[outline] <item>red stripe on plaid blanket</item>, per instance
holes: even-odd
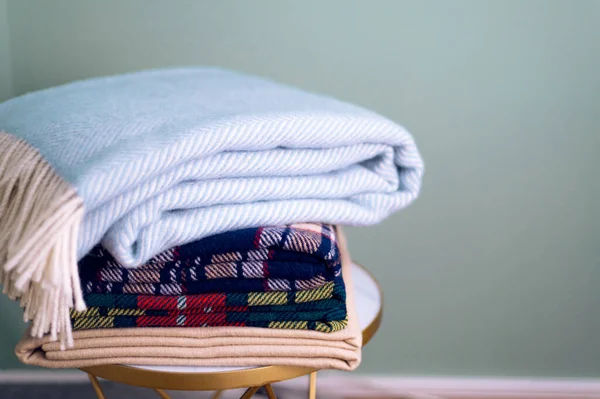
[[[187,308],[198,308],[206,306],[221,307],[225,307],[227,295],[224,293],[216,293],[214,294],[206,294],[177,296],[163,296],[139,295],[137,299],[137,306],[141,309],[178,309],[182,307]]]
[[[207,307],[193,308],[182,309],[174,310],[167,310],[168,314],[167,316],[171,316],[175,317],[181,315],[208,314],[212,314],[232,312],[249,312],[249,306],[229,306],[221,307],[205,306]]]
[[[186,308],[194,308],[206,306],[221,307],[225,307],[226,303],[227,295],[224,293],[217,293],[213,294],[208,294],[192,295],[186,296]]]
[[[242,322],[227,322],[226,314],[222,313],[223,314],[214,314],[188,315],[184,317],[154,316],[138,316],[136,319],[136,325],[140,327],[155,326],[173,327],[178,326],[194,327],[203,326],[226,326],[224,325],[233,326],[243,326],[246,324]]]
[[[178,304],[177,297],[171,296],[158,296],[144,295],[140,295],[137,299],[137,304],[138,308],[143,309],[178,309]]]
[[[263,264],[263,278],[268,278],[270,274],[269,271],[269,267],[268,262],[264,261]]]
[[[260,244],[260,241],[263,229],[264,228],[260,227],[256,229],[255,236],[253,242],[253,244],[255,248],[259,248]]]

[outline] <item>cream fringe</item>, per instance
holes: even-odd
[[[61,348],[72,347],[73,341],[69,310],[74,307],[78,311],[86,310],[80,286],[76,256],[78,231],[83,215],[83,202],[74,189],[58,175],[38,151],[24,141],[4,132],[0,132],[0,281],[3,286],[3,292],[13,299],[20,299],[20,304],[24,309],[24,321],[32,321],[31,335],[38,338],[49,332],[52,340],[60,339]]]

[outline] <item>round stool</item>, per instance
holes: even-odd
[[[318,370],[304,367],[280,366],[230,367],[159,366],[125,365],[104,365],[84,368],[80,369],[87,373],[99,399],[106,399],[97,378],[101,378],[134,386],[151,388],[163,399],[171,399],[164,390],[216,391],[212,399],[218,399],[224,390],[243,388],[248,388],[240,399],[250,399],[262,386],[270,399],[276,399],[275,394],[271,386],[272,383],[283,381],[310,374],[309,383],[309,399],[316,399],[316,378]],[[352,267],[352,273],[358,321],[362,330],[363,346],[369,342],[380,326],[382,315],[382,292],[376,279],[361,265],[354,263]]]

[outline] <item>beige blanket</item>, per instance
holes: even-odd
[[[339,236],[342,256],[342,269],[347,291],[348,325],[346,329],[332,333],[323,333],[314,331],[255,328],[247,327],[175,328],[137,328],[82,330],[74,332],[74,347],[61,351],[59,342],[51,342],[50,337],[32,338],[27,332],[15,349],[16,355],[22,363],[51,368],[77,368],[113,364],[216,366],[292,365],[324,369],[354,370],[358,365],[361,357],[362,336],[357,319],[351,275],[351,262],[342,231]]]

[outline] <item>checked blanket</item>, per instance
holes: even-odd
[[[314,330],[324,332],[334,332],[346,327],[347,321],[345,288],[341,273],[340,253],[334,226],[318,223],[304,223],[285,226],[263,227],[227,232],[164,251],[139,268],[131,269],[123,268],[103,247],[98,247],[80,261],[80,273],[88,309],[83,312],[71,311],[73,329],[141,327],[197,327],[236,326]]]
[[[236,230],[209,237],[164,251],[151,259],[141,267],[134,269],[123,268],[103,247],[98,246],[79,262],[81,284],[85,294],[93,293],[163,295],[181,295],[207,293],[239,293],[279,291],[300,291],[318,288],[333,280],[340,272],[340,256],[334,228],[328,224],[305,223],[286,226],[264,227]]]
[[[183,296],[163,296],[92,294],[85,297],[90,307],[84,312],[72,311],[71,316],[74,330],[95,328],[154,327],[186,327],[245,326],[271,328],[306,329],[324,332],[334,332],[346,327],[347,317],[345,302],[346,298],[343,280],[338,277],[336,280],[316,289],[294,292],[272,292],[213,294],[203,294]]]

